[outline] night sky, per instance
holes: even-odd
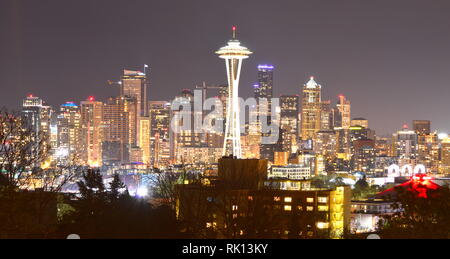
[[[204,81],[214,84],[226,83],[224,62],[213,53],[231,37],[230,27],[235,24],[238,28],[238,39],[255,53],[244,62],[240,96],[250,96],[257,72],[257,64],[271,63],[276,67],[274,85],[275,94],[300,94],[300,87],[312,74],[322,86],[324,99],[336,101],[339,94],[345,94],[352,103],[352,117],[365,117],[378,133],[389,133],[414,119],[431,119],[433,129],[450,132],[450,0],[353,0],[304,1],[262,0],[215,1],[211,0],[120,0],[0,0],[0,105],[16,109],[25,95],[33,93],[55,106],[68,100],[79,101],[92,94],[100,99],[119,94],[118,90],[107,85],[107,80],[118,80],[123,68],[141,69],[145,63],[151,67],[151,86],[149,94],[151,100],[169,100],[183,88],[190,88]]]

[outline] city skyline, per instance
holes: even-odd
[[[331,3],[327,0],[303,1],[230,0],[219,3],[203,0],[189,1],[99,0],[59,1],[4,0],[0,5],[0,142],[0,239],[116,239],[177,239],[181,242],[212,239],[269,240],[267,244],[227,244],[226,254],[277,254],[273,247],[266,252],[272,239],[383,239],[450,238],[450,123],[447,118],[450,74],[446,72],[450,65],[450,37],[446,32],[450,19],[444,11],[450,4],[435,2],[425,5],[423,0],[400,0],[390,3],[343,0]],[[218,246],[194,246],[182,246],[182,254],[214,254]]]
[[[142,64],[150,64],[150,86],[148,95],[150,100],[171,100],[181,89],[192,88],[203,81],[213,84],[222,84],[226,82],[221,62],[212,55],[231,26],[236,24],[241,34],[242,42],[256,52],[243,68],[240,96],[245,97],[251,96],[257,73],[257,64],[271,64],[275,66],[274,79],[274,97],[284,94],[300,94],[301,86],[313,75],[323,87],[323,100],[336,100],[341,93],[352,102],[353,117],[365,117],[379,134],[390,134],[415,119],[432,120],[434,130],[450,132],[450,125],[445,118],[449,106],[444,99],[448,92],[446,70],[450,65],[450,53],[446,51],[450,39],[444,32],[450,21],[443,10],[449,4],[439,0],[430,4],[420,1],[401,1],[384,6],[381,2],[360,4],[355,1],[307,3],[286,2],[282,5],[260,1],[258,6],[251,1],[241,4],[241,9],[233,13],[229,7],[197,1],[193,3],[146,3],[142,1],[133,1],[143,7],[138,10],[110,1],[106,7],[99,1],[87,6],[75,3],[64,5],[51,1],[37,4],[31,1],[2,1],[2,24],[0,31],[5,43],[2,49],[0,85],[9,89],[9,94],[0,96],[0,105],[17,109],[23,96],[31,93],[41,97],[53,106],[72,100],[78,102],[91,95],[103,100],[115,94],[116,89],[108,86],[107,81],[120,78],[122,68],[141,69]],[[209,7],[223,8],[227,19],[216,19],[202,10]],[[51,15],[47,13],[57,8],[59,12]],[[82,30],[84,23],[90,25]],[[205,19],[215,22],[204,23]],[[189,64],[195,59],[195,66]],[[160,21],[156,25],[150,21]],[[263,20],[259,15],[269,18]]]

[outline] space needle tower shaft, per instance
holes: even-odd
[[[237,158],[241,158],[242,154],[240,137],[241,133],[240,128],[240,123],[239,98],[238,94],[240,74],[243,60],[249,57],[252,52],[248,49],[240,44],[240,43],[236,38],[236,27],[233,26],[232,31],[232,39],[228,41],[227,45],[219,49],[216,53],[220,58],[225,59],[228,82],[228,93],[226,122],[224,139],[223,156],[232,156]]]

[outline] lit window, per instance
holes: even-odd
[[[284,202],[288,203],[292,202],[292,197],[285,197],[284,200]]]
[[[323,205],[319,205],[321,206],[318,206],[318,211],[328,211],[328,206]]]
[[[313,203],[314,202],[314,198],[309,197],[305,200],[309,203]]]
[[[291,211],[292,209],[291,205],[285,205],[284,208],[285,211]]]
[[[330,224],[323,222],[317,222],[317,228],[321,229],[325,229],[329,227],[327,226]]]
[[[248,200],[253,201],[253,196],[248,196]]]
[[[233,216],[233,219],[237,219],[238,215],[239,214],[233,214],[232,218]]]
[[[303,207],[301,206],[297,206],[297,208],[299,211],[303,211]]]
[[[318,202],[321,203],[327,203],[328,200],[327,197],[318,197]]]
[[[274,201],[279,201],[282,199],[278,196],[275,196],[274,199]]]
[[[314,207],[312,206],[307,206],[307,211],[313,211],[314,209]]]
[[[238,206],[237,205],[233,205],[232,208],[233,212],[234,211],[238,210]]]

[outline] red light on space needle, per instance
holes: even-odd
[[[232,33],[233,39],[236,39],[236,26],[232,26]]]
[[[95,101],[95,100],[94,96],[89,96],[88,99],[90,101]]]

